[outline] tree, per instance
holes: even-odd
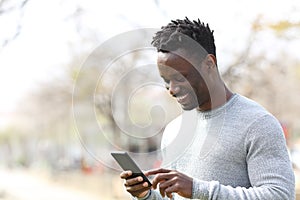
[[[25,10],[26,5],[28,4],[29,0],[21,0],[17,2],[16,2],[9,0],[1,0],[0,3],[0,17],[5,17],[3,16],[9,17],[9,15],[11,15],[15,13],[18,13],[18,17],[16,27],[15,25],[15,30],[12,31],[11,35],[6,36],[2,42],[1,46],[4,47],[10,42],[18,37],[21,32],[22,26],[22,22],[21,18],[23,17]]]
[[[298,40],[298,36],[290,33],[297,33],[299,30],[299,23],[293,23],[286,21],[281,21],[274,23],[266,23],[259,17],[253,24],[246,48],[236,58],[233,63],[226,67],[223,76],[232,89],[249,97],[256,100],[262,104],[280,120],[288,125],[291,130],[299,129],[298,123],[296,122],[297,116],[295,109],[300,106],[299,100],[300,96],[299,92],[295,92],[300,90],[299,61],[294,55],[292,50],[288,49],[289,45]],[[261,40],[266,40],[267,37],[273,39],[274,46],[282,44],[282,48],[275,49],[264,48]],[[269,51],[276,55],[271,58],[267,55]],[[274,31],[273,34],[270,30]]]

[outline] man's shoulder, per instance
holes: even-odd
[[[267,123],[278,123],[278,119],[264,107],[262,105],[255,101],[251,99],[241,95],[239,95],[239,99],[236,104],[235,107],[231,113],[233,119],[238,119],[239,123],[241,123],[247,125],[247,126],[256,122]]]
[[[252,114],[256,115],[260,113],[261,114],[270,114],[269,111],[266,110],[264,106],[261,105],[261,104],[254,100],[242,95],[238,94],[237,99],[238,99],[236,105],[235,104],[235,109],[236,109],[242,113],[245,114]]]

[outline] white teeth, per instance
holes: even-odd
[[[180,101],[187,97],[188,94],[185,94],[185,95],[177,97],[177,100]]]

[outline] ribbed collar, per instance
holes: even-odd
[[[231,96],[231,97],[226,103],[219,107],[212,110],[206,111],[198,111],[197,109],[198,116],[199,118],[204,119],[209,119],[219,115],[226,112],[238,99],[239,95],[235,93]]]

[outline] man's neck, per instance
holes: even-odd
[[[223,105],[227,102],[229,101],[233,94],[227,87],[224,83],[223,87],[218,90],[213,94],[212,95],[210,101],[206,103],[206,104],[202,106],[197,108],[198,111],[207,111],[215,109]]]

